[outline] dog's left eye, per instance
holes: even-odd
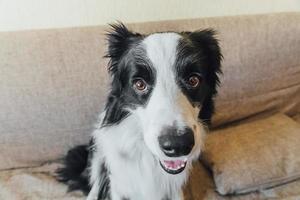
[[[140,79],[136,79],[133,81],[133,85],[136,90],[141,91],[146,91],[147,89],[147,85],[145,81],[143,79],[139,78]]]
[[[190,87],[195,88],[199,87],[199,85],[200,85],[202,81],[202,77],[200,75],[196,74],[192,74],[187,80],[187,83]]]

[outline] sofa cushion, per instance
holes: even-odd
[[[28,31],[0,34],[0,161],[0,169],[40,165],[41,163],[57,159],[74,145],[88,143],[91,131],[97,119],[97,115],[102,108],[106,97],[107,83],[108,78],[105,65],[105,60],[101,58],[104,54],[105,40],[101,37],[102,29],[96,28],[88,28],[84,29],[73,29]]]
[[[217,191],[221,194],[246,193],[252,191],[264,189],[283,184],[300,178],[300,124],[285,115],[278,114],[271,117],[216,131],[207,136],[206,145],[203,155],[202,160],[209,168],[213,172],[213,176],[216,186]]]

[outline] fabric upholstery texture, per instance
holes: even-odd
[[[103,108],[109,81],[106,69],[107,60],[103,59],[106,49],[105,32],[109,27],[90,27],[50,30],[11,32],[0,33],[0,136],[0,169],[5,169],[39,165],[45,162],[58,159],[72,146],[88,142],[91,131],[97,119],[97,115]],[[217,109],[214,121],[214,127],[262,113],[282,112],[292,116],[300,111],[300,13],[284,13],[264,15],[225,17],[143,23],[128,25],[134,31],[146,33],[158,31],[190,31],[207,28],[213,28],[217,30],[224,57],[223,66],[224,74],[221,78],[222,84],[217,101]]]
[[[246,193],[269,188],[293,181],[300,178],[300,124],[296,122],[292,119],[282,114],[278,114],[264,119],[258,120],[233,127],[217,130],[207,136],[205,145],[205,149],[202,155],[202,159],[212,172],[217,191],[222,195],[231,194]]]
[[[82,200],[86,199],[82,193],[78,191],[67,193],[67,189],[66,185],[59,183],[53,178],[55,169],[61,164],[56,163],[46,164],[40,167],[39,167],[0,171],[0,199],[3,200]],[[192,171],[189,182],[185,188],[185,200],[257,200],[261,199],[266,200],[268,199],[273,200],[298,200],[300,196],[300,181],[297,181],[277,187],[247,194],[241,195],[220,196],[215,190],[214,184],[209,174],[203,166],[196,162],[194,168]]]

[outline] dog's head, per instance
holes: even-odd
[[[102,126],[109,126],[121,123],[123,119],[131,115],[137,116],[143,135],[144,143],[152,153],[160,162],[163,169],[170,174],[176,174],[183,171],[188,161],[194,160],[199,156],[205,124],[209,125],[214,108],[213,99],[216,93],[216,88],[219,82],[218,75],[220,68],[221,55],[217,40],[215,39],[213,30],[205,30],[193,32],[186,32],[178,33],[172,32],[156,33],[148,35],[143,35],[129,31],[123,24],[114,24],[108,35],[108,57],[110,58],[109,69],[113,79],[111,90],[106,107],[106,113]]]

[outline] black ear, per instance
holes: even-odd
[[[189,39],[198,52],[199,56],[203,57],[205,59],[205,63],[207,63],[207,73],[206,77],[207,83],[209,87],[209,92],[203,102],[201,110],[199,114],[199,118],[204,122],[210,125],[212,116],[214,112],[214,98],[217,93],[217,88],[220,82],[218,76],[221,72],[221,64],[222,56],[218,41],[215,36],[215,31],[211,29],[200,30],[202,31],[188,32],[184,33]]]
[[[109,72],[113,73],[117,71],[117,66],[122,56],[129,49],[131,44],[135,42],[138,38],[141,38],[141,34],[129,31],[125,25],[121,23],[118,23],[114,24],[110,24],[110,26],[111,30],[107,33],[108,47],[108,51],[105,57],[106,57],[110,58],[109,69],[108,67]]]
[[[111,29],[107,34],[108,47],[108,51],[105,57],[110,58],[108,69],[111,75],[113,75],[113,80],[111,83],[111,90],[108,96],[106,107],[106,114],[102,122],[102,126],[107,126],[121,122],[125,118],[130,114],[125,108],[126,104],[123,99],[121,91],[122,89],[122,82],[121,84],[122,76],[121,70],[122,66],[122,62],[121,61],[126,52],[143,37],[141,34],[129,31],[125,25],[121,23],[120,23],[110,25]]]

